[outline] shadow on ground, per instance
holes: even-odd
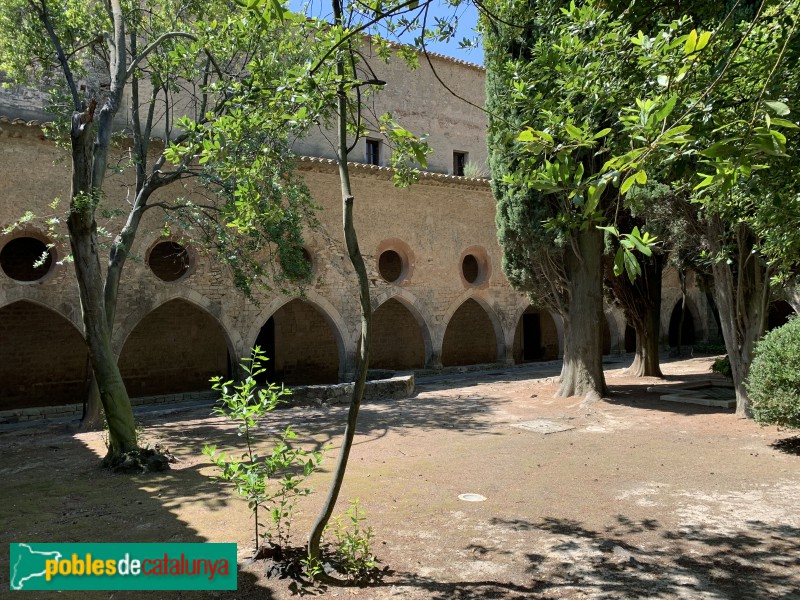
[[[17,433],[0,437],[4,450],[4,458],[0,472],[3,483],[0,493],[0,519],[4,532],[4,543],[0,549],[0,574],[9,573],[9,542],[61,543],[80,542],[167,542],[198,543],[208,540],[173,513],[180,505],[180,491],[196,500],[221,507],[226,505],[230,496],[194,468],[134,476],[114,474],[100,467],[100,458],[80,440],[62,428],[58,431]],[[239,570],[239,597],[268,600],[273,597],[271,590],[259,587],[255,575]],[[113,592],[113,598],[140,598],[145,595],[172,598],[183,597],[183,592]],[[110,592],[76,592],[60,592],[62,598],[109,598]],[[194,592],[192,597],[219,597],[219,592]],[[0,575],[0,591],[8,591],[8,580]]]
[[[800,598],[800,529],[789,526],[776,526],[757,521],[747,523],[748,529],[726,532],[697,527],[666,531],[654,520],[632,521],[619,514],[614,524],[599,531],[587,528],[577,521],[549,518],[539,522],[493,519],[492,525],[533,536],[536,541],[536,551],[525,554],[530,582],[526,583],[487,580],[444,582],[410,573],[400,573],[395,585],[421,589],[433,600],[448,600],[458,598],[477,600],[501,598],[510,600],[572,598],[692,598],[761,599],[787,600]],[[497,547],[472,545],[466,549],[479,561],[490,560],[499,553],[509,553]],[[622,541],[645,533],[652,542],[638,546]]]

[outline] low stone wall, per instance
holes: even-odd
[[[291,406],[345,404],[349,402],[353,390],[354,382],[330,385],[321,385],[299,386],[291,388],[292,394],[288,401]],[[414,394],[415,385],[414,374],[404,374],[385,379],[375,380],[366,382],[364,401],[385,400],[407,398]]]

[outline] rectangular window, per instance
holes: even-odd
[[[465,176],[465,167],[467,162],[468,154],[467,152],[453,151],[453,174],[457,176]]]
[[[380,152],[381,142],[378,140],[366,139],[366,163],[373,165],[380,165]]]

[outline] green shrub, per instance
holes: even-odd
[[[713,355],[726,354],[727,351],[724,343],[698,343],[693,345],[693,350],[694,354],[709,354]]]
[[[255,432],[261,420],[281,403],[290,391],[271,383],[264,387],[258,387],[257,378],[266,371],[261,365],[267,358],[259,347],[254,347],[251,357],[242,359],[241,367],[246,376],[242,382],[224,381],[219,377],[212,378],[213,388],[221,393],[220,404],[214,408],[213,412],[237,423],[238,435],[244,438],[246,449],[237,459],[234,453],[217,452],[217,445],[205,445],[203,452],[221,472],[215,478],[233,485],[236,492],[246,500],[254,518],[254,539],[256,550],[260,548],[260,539],[264,538],[280,551],[288,543],[295,508],[300,498],[309,494],[312,490],[303,484],[309,476],[320,469],[323,451],[308,451],[291,445],[298,436],[290,425],[281,432],[273,434],[274,446],[264,455],[259,455],[255,446]],[[267,511],[271,521],[263,534],[259,511],[262,508]]]
[[[746,387],[752,403],[752,409],[755,419],[762,423],[800,429],[800,318],[792,318],[787,324],[766,334],[756,347],[755,354],[746,383]]]
[[[722,358],[716,360],[712,363],[711,368],[712,372],[720,374],[728,378],[732,378],[732,372],[729,358],[727,355]]]

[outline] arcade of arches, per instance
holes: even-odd
[[[208,389],[211,376],[231,374],[230,343],[222,326],[210,313],[188,301],[176,298],[154,309],[138,323],[126,340],[119,358],[120,368],[131,398]],[[81,334],[71,322],[53,310],[29,301],[17,301],[0,309],[0,410],[77,403],[86,394],[88,358]],[[256,341],[270,358],[264,379],[289,385],[335,383],[340,380],[342,351],[337,329],[321,309],[306,300],[294,299],[280,307],[263,325]],[[378,369],[407,370],[424,368],[434,349],[425,344],[426,324],[401,301],[392,297],[374,310],[371,367]],[[441,351],[442,366],[454,366],[494,363],[498,361],[498,335],[487,310],[475,299],[468,299],[454,312],[446,326]],[[551,313],[529,306],[517,321],[511,354],[515,363],[559,358],[559,332]],[[673,306],[667,338],[670,347],[677,345],[679,331],[682,346],[698,342],[694,313],[686,308],[681,319],[681,302]],[[770,307],[768,330],[780,325],[794,312],[788,303],[776,300]],[[601,326],[604,355],[612,351],[612,338],[607,319],[603,319]],[[628,324],[624,334],[624,351],[635,351],[636,333]],[[46,369],[49,377],[41,378],[41,370]]]

